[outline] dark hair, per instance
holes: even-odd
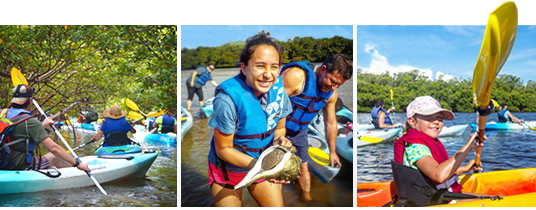
[[[322,65],[324,65],[327,67],[326,69],[328,73],[338,73],[342,74],[343,78],[347,80],[351,78],[353,73],[353,66],[352,61],[349,60],[348,57],[343,54],[334,54],[329,57],[324,61]]]
[[[378,99],[375,104],[375,107],[378,107],[384,105],[384,101],[382,99]]]
[[[272,46],[277,50],[279,57],[279,62],[281,62],[281,56],[283,49],[275,43],[274,39],[271,37],[269,32],[263,30],[254,36],[247,39],[244,47],[240,54],[240,62],[245,64],[246,66],[248,63],[248,61],[258,46],[263,45],[267,45]]]

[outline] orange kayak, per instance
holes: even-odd
[[[536,206],[536,168],[528,168],[524,169],[519,169],[498,171],[465,175],[460,176],[461,183],[463,187],[463,192],[491,195],[502,195],[504,199],[496,200],[485,199],[453,204],[438,205],[440,206],[451,207],[465,206],[468,207],[497,206],[506,207],[529,206]],[[379,207],[391,201],[396,192],[396,188],[393,181],[383,181],[385,182],[357,183],[357,207]]]

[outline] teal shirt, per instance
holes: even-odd
[[[428,156],[433,157],[429,148],[424,145],[420,144],[410,144],[410,146],[405,147],[405,150],[403,158],[404,163],[403,164],[417,170],[419,170],[415,163],[420,159],[426,156]]]

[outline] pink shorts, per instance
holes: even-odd
[[[208,169],[209,181],[209,186],[211,186],[215,183],[216,183],[226,188],[234,188],[234,186],[238,184],[247,174],[248,173],[243,173],[231,172],[227,171],[227,176],[228,180],[225,180],[223,171],[221,167],[217,167],[209,161],[208,160],[208,165],[209,165]],[[265,179],[260,179],[255,182],[255,184],[265,181]]]

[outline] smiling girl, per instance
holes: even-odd
[[[449,159],[446,149],[438,138],[438,136],[444,126],[443,120],[454,120],[454,113],[446,109],[442,109],[439,103],[433,98],[429,96],[416,97],[407,107],[407,121],[404,130],[408,132],[394,143],[394,161],[420,171],[435,184],[437,189],[446,189],[452,192],[461,192],[462,187],[459,183],[458,174],[464,173],[473,170],[483,170],[479,167],[476,168],[474,160],[469,161],[467,165],[460,166],[471,150],[475,149],[479,145],[476,140],[477,134],[472,134],[465,145],[451,157]]]
[[[233,187],[239,183],[253,166],[263,150],[277,143],[287,147],[291,146],[290,141],[284,137],[285,131],[285,117],[293,110],[290,101],[283,87],[279,72],[281,53],[280,47],[270,38],[269,34],[263,31],[248,40],[240,55],[240,64],[241,70],[239,74],[221,83],[216,89],[216,96],[214,100],[214,113],[208,125],[214,128],[214,135],[208,157],[208,166],[209,183],[216,206],[241,206],[242,200],[242,189],[234,191]],[[283,202],[281,181],[261,179],[248,187],[248,190],[259,206],[283,206]]]

